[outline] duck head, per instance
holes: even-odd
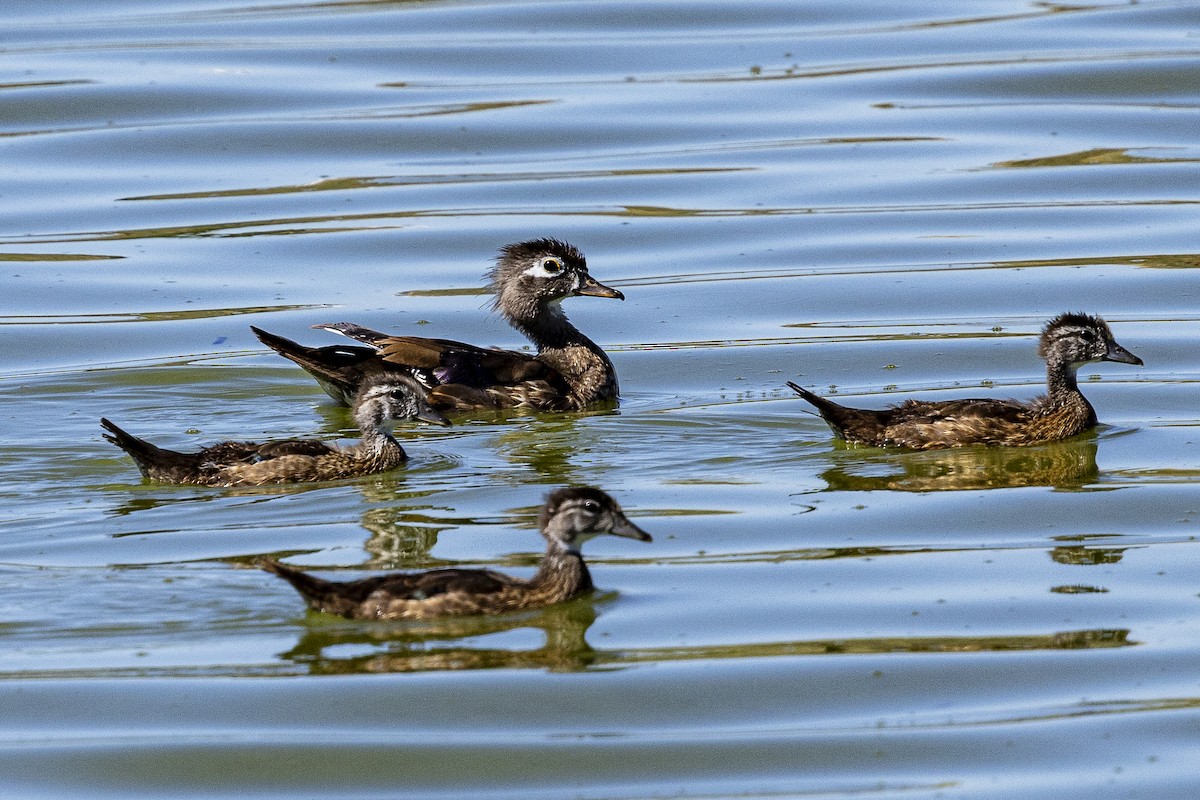
[[[613,535],[647,542],[652,541],[651,536],[627,519],[617,502],[605,492],[593,487],[567,487],[558,489],[549,494],[539,516],[539,525],[543,534],[552,545],[556,545],[569,552],[578,553],[584,542],[598,535]]]

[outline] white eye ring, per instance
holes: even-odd
[[[531,277],[540,278],[556,278],[564,274],[566,267],[563,261],[554,257],[545,257],[526,269],[523,274]]]

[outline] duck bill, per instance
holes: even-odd
[[[612,535],[648,542],[652,541],[652,537],[627,519],[621,516],[608,532]]]
[[[600,283],[587,274],[582,280],[579,288],[575,290],[574,294],[581,296],[587,296],[618,299],[624,301],[624,296],[622,292]]]
[[[1106,353],[1103,360],[1107,361],[1130,364],[1140,366],[1144,366],[1143,360],[1130,352],[1114,341],[1109,341]]]
[[[452,424],[450,420],[430,406],[423,404],[416,416],[417,419],[425,423],[442,427],[451,427]]]

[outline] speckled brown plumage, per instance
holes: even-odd
[[[357,445],[341,448],[316,440],[287,440],[263,443],[247,442],[224,442],[193,453],[183,453],[162,448],[128,433],[107,419],[101,419],[101,426],[108,431],[104,438],[126,451],[134,460],[145,478],[158,482],[215,486],[258,485],[321,481],[379,473],[396,467],[408,460],[406,453],[389,431],[395,421],[414,418],[441,425],[450,424],[443,416],[429,407],[422,398],[424,390],[409,377],[399,375],[366,383],[355,400],[354,414],[363,437]]]
[[[389,335],[346,322],[312,326],[346,336],[361,344],[311,348],[251,326],[262,342],[311,373],[333,399],[346,403],[364,377],[397,371],[413,376],[428,389],[428,402],[442,411],[521,406],[549,410],[577,410],[618,399],[619,388],[614,368],[604,351],[571,324],[560,307],[562,300],[573,295],[624,299],[622,292],[599,283],[589,275],[584,257],[575,247],[554,239],[541,239],[504,246],[489,276],[496,310],[536,345],[537,355],[480,347],[451,340]]]
[[[478,614],[497,614],[552,605],[593,590],[591,576],[579,550],[584,541],[597,535],[608,534],[651,542],[651,537],[627,519],[613,498],[594,487],[569,487],[556,490],[549,495],[538,519],[548,546],[535,575],[527,580],[488,570],[450,568],[417,573],[394,573],[348,582],[327,581],[271,560],[260,561],[260,567],[288,580],[313,609],[352,618],[373,619],[417,619]]]
[[[1026,446],[1068,438],[1095,426],[1097,419],[1094,409],[1078,388],[1076,373],[1081,365],[1104,360],[1142,366],[1143,362],[1116,342],[1103,318],[1080,313],[1065,313],[1050,321],[1042,331],[1037,352],[1047,362],[1047,393],[1026,404],[1015,400],[969,399],[934,402],[913,400],[879,411],[844,407],[789,382],[790,387],[815,407],[837,435],[851,443],[882,447],[903,447],[923,450],[974,445]]]

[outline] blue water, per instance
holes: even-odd
[[[383,2],[241,5],[174,0],[110,3],[9,2],[0,55],[0,707],[0,780],[19,798],[703,798],[1196,798],[1200,690],[1196,321],[1200,6],[1164,0],[1060,6],[1023,2]],[[626,302],[578,298],[563,307],[611,355],[623,387],[620,411],[589,414],[508,413],[401,432],[411,464],[389,475],[313,486],[232,490],[144,485],[130,460],[99,437],[102,415],[162,445],[188,449],[228,438],[355,437],[353,422],[304,373],[260,346],[250,324],[316,345],[334,342],[311,324],[345,320],[388,331],[520,348],[526,343],[489,310],[482,276],[502,244],[553,235],[581,247],[596,278],[625,292]],[[604,486],[655,539],[651,545],[605,537],[587,545],[597,595],[527,615],[406,624],[357,623],[307,613],[289,586],[251,567],[264,554],[342,577],[455,563],[529,574],[541,548],[533,521],[545,492],[566,482]],[[784,384],[789,380],[870,408],[912,397],[1034,397],[1044,381],[1035,338],[1045,321],[1068,309],[1099,313],[1146,366],[1089,365],[1079,377],[1103,424],[1077,440],[1021,451],[890,452],[841,446]]]

